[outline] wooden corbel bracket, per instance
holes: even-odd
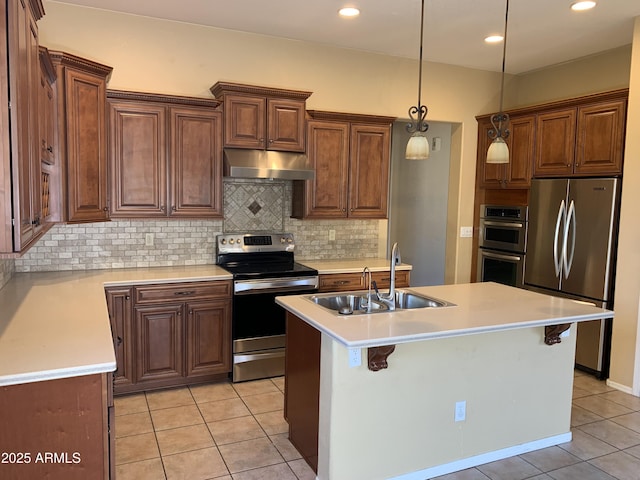
[[[368,348],[368,366],[369,370],[373,371],[377,371],[388,368],[388,364],[387,359],[391,353],[393,353],[395,349],[395,345],[391,345],[387,346],[373,347]]]
[[[562,324],[556,325],[545,326],[545,337],[544,342],[548,345],[553,345],[561,343],[560,335],[566,331],[570,328],[571,324]]]

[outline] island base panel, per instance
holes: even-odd
[[[320,357],[321,333],[311,326],[291,313],[287,313],[287,326],[285,372],[285,417],[289,424],[289,439],[313,470],[317,473],[318,459],[318,435],[320,379]]]

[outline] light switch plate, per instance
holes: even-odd
[[[473,235],[473,227],[468,226],[464,226],[460,228],[460,237],[465,238],[471,238]]]
[[[356,367],[361,365],[361,348],[348,348],[349,367]]]

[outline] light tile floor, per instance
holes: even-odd
[[[237,384],[221,383],[181,388],[115,397],[116,427],[116,480],[172,480],[176,479],[195,480],[314,480],[315,475],[288,440],[288,426],[283,417],[284,379],[282,377]]]
[[[283,416],[284,381],[283,377],[236,384],[222,383],[116,397],[116,480],[172,480],[176,479],[201,480],[313,480],[316,476],[287,439],[288,428]],[[567,443],[439,477],[442,480],[640,480],[640,398],[617,391],[587,374],[575,372],[572,419],[573,440]]]

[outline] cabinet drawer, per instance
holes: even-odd
[[[372,272],[372,280],[376,282],[378,288],[388,288],[390,285],[390,271],[384,271],[382,272]],[[395,271],[395,287],[409,287],[409,279],[410,271],[406,270],[400,271]]]
[[[231,295],[231,281],[216,281],[214,282],[190,282],[170,284],[162,284],[139,286],[135,287],[135,300],[136,304],[142,304],[155,303],[159,301],[176,300],[187,300],[216,297],[227,297]]]
[[[353,290],[358,290],[364,288],[364,282],[361,274],[329,274],[327,275],[320,275],[319,280],[319,291],[322,292],[338,291]]]

